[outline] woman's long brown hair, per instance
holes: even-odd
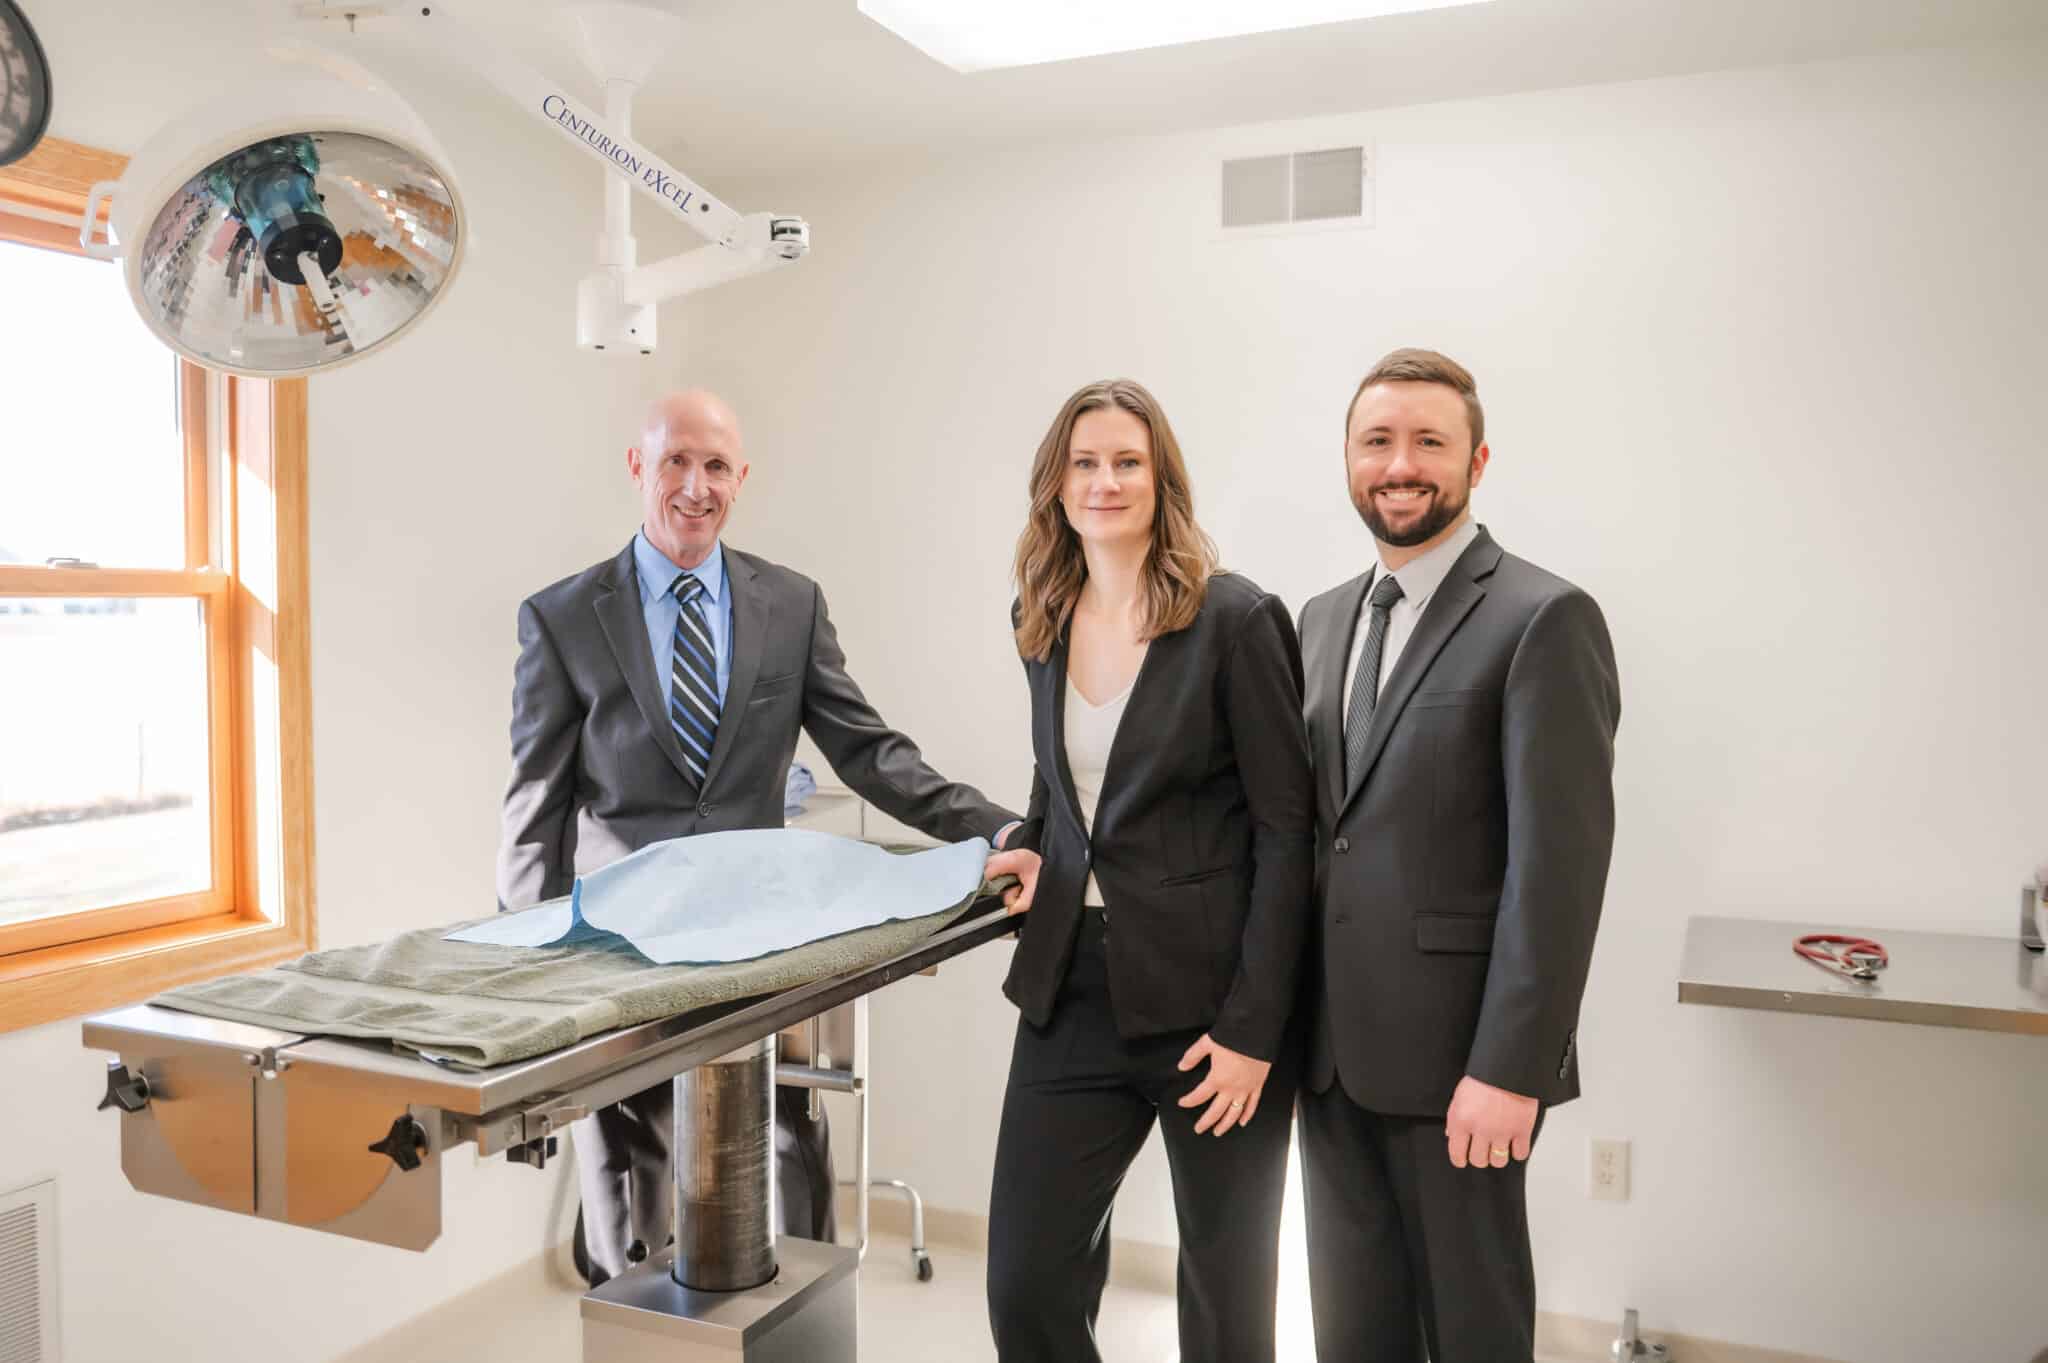
[[[1125,378],[1086,384],[1066,401],[1038,448],[1030,475],[1030,508],[1026,526],[1019,538],[1014,571],[1021,605],[1015,634],[1021,655],[1044,662],[1067,627],[1088,573],[1081,544],[1060,503],[1074,425],[1085,412],[1114,408],[1130,413],[1148,428],[1156,501],[1150,548],[1143,570],[1144,609],[1142,636],[1146,641],[1189,626],[1200,612],[1210,577],[1218,571],[1218,551],[1194,519],[1192,494],[1183,455],[1159,402],[1140,384]]]

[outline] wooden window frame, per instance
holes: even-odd
[[[206,891],[0,926],[0,1032],[136,1002],[178,984],[289,959],[310,949],[315,939],[306,502],[307,388],[305,379],[259,381],[219,376],[181,359],[177,369],[186,497],[185,565],[181,570],[0,565],[0,597],[177,597],[203,602],[206,638],[212,885]],[[82,255],[77,230],[92,183],[119,178],[126,158],[59,139],[45,139],[26,159],[0,170],[0,241]],[[276,581],[252,587],[241,570],[255,534],[272,550]],[[275,734],[259,719],[259,665],[275,669]],[[241,519],[244,488],[262,489],[275,519],[259,526]],[[264,827],[275,832],[275,875],[268,896],[261,858]],[[259,782],[259,758],[275,766],[275,790]]]

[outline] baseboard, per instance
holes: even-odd
[[[1613,1343],[1619,1333],[1619,1320],[1600,1320],[1551,1312],[1539,1312],[1537,1324],[1537,1355],[1547,1363],[1611,1363]],[[1834,1359],[1657,1330],[1646,1325],[1640,1329],[1644,1342],[1666,1345],[1672,1363],[1843,1363]]]

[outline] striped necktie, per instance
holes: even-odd
[[[720,712],[715,651],[703,605],[704,583],[692,573],[682,573],[671,589],[681,603],[672,642],[670,718],[698,792],[702,791],[716,736]]]
[[[1346,788],[1351,789],[1360,778],[1372,716],[1376,707],[1383,650],[1392,606],[1404,596],[1398,579],[1387,573],[1372,588],[1367,633],[1354,679],[1345,724]]]

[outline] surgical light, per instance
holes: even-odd
[[[129,293],[146,322],[168,345],[205,366],[254,377],[283,377],[329,368],[382,347],[417,324],[447,291],[460,265],[468,223],[445,158],[416,113],[364,68],[326,48],[294,43],[273,46],[215,102],[171,122],[138,153],[118,183],[94,186],[81,227],[81,244],[93,255],[124,258]],[[604,110],[589,108],[557,82],[518,63],[458,23],[446,4],[387,4],[334,0],[295,6],[301,23],[388,27],[459,60],[611,171],[595,271],[577,282],[576,341],[582,348],[651,355],[656,343],[656,306],[665,299],[795,261],[809,250],[809,229],[802,219],[768,213],[740,215],[630,136],[631,98],[685,26],[662,4],[594,3],[573,7],[587,64],[604,90]],[[654,199],[708,244],[643,266],[629,224],[633,189]],[[99,201],[111,194],[112,243],[91,239]]]
[[[128,288],[145,322],[167,345],[204,366],[254,377],[292,376],[353,360],[390,342],[424,317],[441,298],[460,266],[463,219],[460,197],[437,144],[411,108],[359,67],[325,53],[285,46],[272,52],[272,70],[238,78],[231,93],[174,121],[137,154],[118,184],[95,186],[85,221],[92,222],[100,196],[110,193],[114,243],[86,242],[89,253],[124,257]]]
[[[51,78],[45,55],[25,15],[12,0],[0,0],[0,167],[20,159],[39,141],[48,124],[51,104]]]

